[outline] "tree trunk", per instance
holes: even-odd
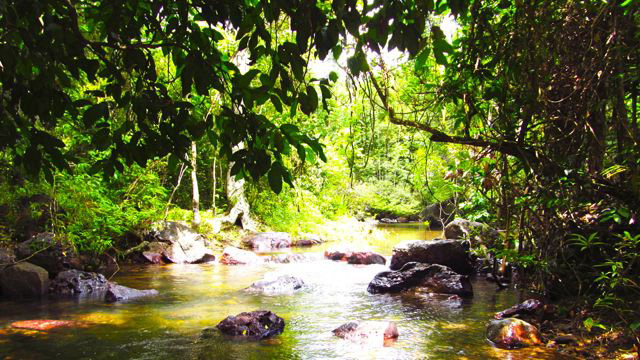
[[[215,198],[216,200],[216,189],[217,185],[216,170],[216,158],[214,155],[212,163],[212,201],[211,206],[214,218],[217,214],[217,210],[216,203]]]
[[[197,178],[197,150],[195,141],[193,141],[191,148],[192,152],[191,157],[192,172],[191,173],[193,192],[192,202],[193,214],[193,222],[192,222],[194,229],[200,226],[201,220],[199,208],[199,194]]]

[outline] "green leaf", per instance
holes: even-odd
[[[270,99],[275,108],[278,113],[282,113],[283,109],[282,104],[278,96],[274,94],[273,93],[270,97]]]
[[[430,48],[429,47],[425,47],[418,55],[416,58],[415,63],[415,71],[420,71],[424,69],[430,52]]]
[[[331,71],[329,75],[329,79],[333,82],[336,82],[338,79],[338,75],[335,71]]]
[[[281,166],[278,162],[274,162],[272,165],[270,170],[268,174],[268,181],[271,189],[277,194],[281,193],[282,187],[282,177]]]

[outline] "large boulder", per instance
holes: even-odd
[[[522,320],[514,318],[506,318],[508,319],[496,320],[492,320],[487,327],[486,334],[486,338],[497,347],[509,349],[518,348],[535,345],[541,345],[542,341],[538,329],[534,326]]]
[[[352,252],[347,258],[347,262],[350,264],[359,264],[363,265],[378,264],[384,265],[386,263],[386,259],[382,255],[369,251],[358,251],[356,252]]]
[[[394,247],[390,264],[390,269],[397,270],[403,267],[406,263],[413,262],[417,262],[429,264],[437,264],[444,265],[461,274],[471,274],[473,267],[470,258],[469,249],[469,245],[466,241],[450,240],[417,240],[403,242]]]
[[[424,221],[428,221],[431,228],[436,228],[440,229],[449,223],[454,218],[457,208],[454,199],[450,199],[442,202],[433,204],[426,206],[420,214],[420,218]]]
[[[290,234],[285,232],[264,232],[260,233],[257,233],[246,236],[243,240],[244,244],[255,251],[262,252],[267,252],[275,249],[288,248],[292,246],[292,240]]]
[[[152,263],[161,263],[165,262],[183,264],[192,264],[212,262],[216,259],[211,249],[207,248],[204,237],[186,225],[176,222],[166,222],[165,227],[160,231],[153,231],[149,237],[153,240],[142,253],[143,257]]]
[[[45,295],[47,291],[49,283],[49,276],[47,271],[42,267],[26,262],[20,262],[0,269],[0,288],[2,288],[3,295],[10,298],[36,298]]]
[[[434,264],[430,265],[420,263],[413,262],[405,264],[399,271],[386,271],[378,273],[370,283],[367,290],[371,293],[392,293],[414,288],[429,292],[447,294],[452,294],[462,296],[472,296],[473,292],[470,280],[467,275],[461,275],[456,273],[449,268],[445,266]]]
[[[483,244],[489,246],[495,243],[499,238],[499,232],[485,224],[464,219],[456,219],[450,223],[444,228],[443,235],[446,239],[462,239],[469,240],[473,247]]]
[[[49,272],[53,277],[60,272],[70,269],[83,269],[82,262],[72,247],[63,244],[55,239],[53,233],[40,233],[21,243],[16,248],[16,254],[19,259],[28,258],[30,262],[43,268]]]
[[[220,258],[219,263],[227,265],[243,265],[258,264],[263,262],[262,258],[256,254],[250,251],[244,250],[229,246],[224,249],[223,253]]]
[[[52,280],[49,286],[49,293],[55,296],[79,296],[83,297],[88,296],[102,296],[107,289],[108,280],[101,274],[88,272],[73,269],[61,272]]]
[[[303,288],[305,284],[303,280],[297,277],[290,275],[281,275],[274,279],[265,279],[254,283],[246,289],[247,291],[261,293],[268,295],[274,295],[291,294]]]
[[[141,290],[135,289],[109,282],[104,298],[106,302],[113,303],[111,302],[126,301],[141,297],[157,295],[158,291],[154,289],[145,290]]]
[[[374,322],[369,321],[365,322],[348,322],[331,331],[336,336],[359,344],[366,343],[376,343],[385,344],[386,341],[398,339],[399,333],[396,324],[393,322]]]
[[[216,326],[223,334],[257,340],[267,338],[281,334],[285,326],[285,320],[270,311],[258,310],[260,311],[244,312],[237,315],[227,317]]]

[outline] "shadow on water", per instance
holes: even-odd
[[[386,269],[383,265],[355,266],[340,262],[321,260],[316,262],[251,266],[227,266],[216,264],[131,267],[118,274],[114,280],[124,285],[139,288],[156,288],[160,296],[119,304],[106,304],[99,302],[47,301],[24,303],[0,302],[0,358],[15,359],[150,359],[165,358],[190,359],[451,359],[561,359],[559,355],[544,348],[509,351],[492,348],[484,338],[485,324],[495,313],[521,300],[521,295],[515,290],[495,292],[495,285],[479,280],[473,280],[474,298],[457,302],[418,293],[407,293],[392,295],[371,295],[365,289],[375,274]],[[205,332],[230,314],[268,308],[286,320],[285,332],[276,338],[255,342],[231,340],[213,331]],[[390,347],[357,345],[332,336],[331,330],[350,320],[396,321],[400,334],[399,340]],[[301,277],[308,286],[294,295],[266,296],[244,292],[244,288],[265,276],[286,273]],[[389,256],[394,244],[405,240],[430,239],[441,234],[419,226],[401,225],[384,226],[386,241],[368,244],[376,251]],[[29,319],[62,319],[77,322],[77,326],[46,332],[16,330],[10,327],[11,322]],[[321,247],[303,251],[321,251]]]

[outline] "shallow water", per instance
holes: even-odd
[[[95,301],[47,301],[27,303],[0,302],[0,358],[11,359],[113,359],[333,359],[561,359],[556,353],[543,348],[506,351],[494,348],[484,340],[485,323],[497,312],[522,300],[515,290],[496,292],[493,284],[474,279],[474,298],[463,302],[461,307],[451,306],[419,294],[371,295],[365,289],[375,274],[387,268],[380,265],[358,266],[324,260],[314,262],[291,264],[271,264],[255,266],[227,266],[218,264],[129,267],[116,275],[113,279],[123,285],[138,288],[154,288],[161,292],[159,296],[121,304],[106,304]],[[203,328],[213,327],[226,316],[256,309],[270,309],[286,320],[284,334],[272,339],[256,342],[230,340],[220,336],[205,339],[201,335]],[[350,320],[396,321],[400,334],[398,341],[387,347],[382,347],[382,342],[359,345],[334,337],[331,330]],[[247,293],[242,290],[263,277],[286,273],[299,276],[309,285],[307,289],[291,295],[267,296]],[[370,248],[389,256],[394,244],[403,240],[420,238],[429,239],[440,235],[420,227],[404,225],[385,226],[386,241],[369,243]],[[60,319],[77,321],[79,326],[47,332],[14,330],[9,326],[12,322],[29,319]],[[320,247],[296,250],[318,252]]]

